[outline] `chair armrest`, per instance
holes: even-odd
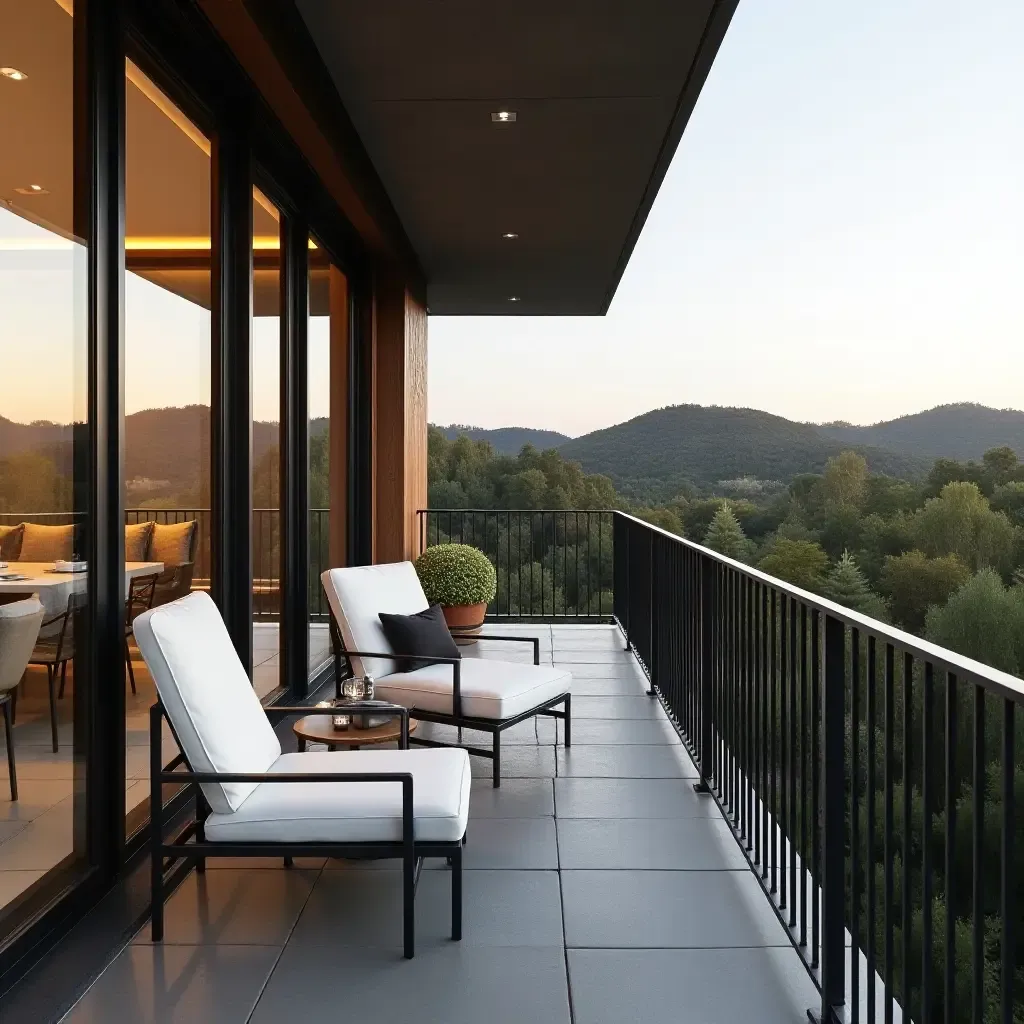
[[[501,641],[504,642],[519,642],[532,643],[534,650],[534,665],[539,665],[539,638],[535,637],[522,637],[503,635],[471,634],[472,638],[476,640]]]

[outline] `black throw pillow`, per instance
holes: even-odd
[[[393,651],[398,654],[414,655],[420,658],[434,657],[461,658],[461,654],[446,624],[440,605],[435,604],[423,611],[409,615],[380,613],[379,617],[386,637]],[[396,662],[399,672],[410,672],[432,663],[425,660],[403,660]]]

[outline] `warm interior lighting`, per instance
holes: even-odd
[[[508,301],[513,302],[519,302],[520,298],[517,296],[512,295],[514,296],[509,296]]]
[[[497,123],[511,123],[517,121],[517,115],[515,111],[503,110],[491,113],[491,121]]]
[[[144,251],[207,251],[211,249],[211,241],[209,237],[199,236],[132,236],[125,239],[125,250]],[[256,236],[253,240],[253,250],[276,250],[280,248],[280,240],[278,236]],[[317,250],[317,244],[311,238],[308,242],[308,250]]]
[[[46,195],[50,192],[42,186],[37,184],[33,184],[26,187],[17,187],[13,190],[20,195]]]
[[[507,232],[502,234],[501,238],[508,240],[513,240],[518,239],[519,236],[518,233],[512,232]]]
[[[2,67],[0,70],[0,74],[9,79],[15,81],[24,81],[28,77],[24,72],[12,67]]]

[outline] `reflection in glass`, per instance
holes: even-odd
[[[84,728],[93,681],[74,657],[88,623],[84,574],[58,576],[50,571],[56,559],[88,558],[85,517],[89,506],[87,467],[86,239],[81,236],[82,195],[75,196],[73,102],[75,24],[68,5],[40,0],[30,4],[0,3],[3,63],[23,71],[23,78],[0,77],[0,453],[0,560],[8,564],[2,571],[25,577],[0,581],[0,708],[11,727],[12,741],[0,757],[0,941],[41,908],[86,865]]]
[[[131,636],[131,621],[145,609],[209,587],[211,291],[210,248],[211,167],[209,140],[137,66],[126,63],[125,470],[125,539],[126,581],[126,793],[127,835],[142,827],[149,817],[149,709],[155,697],[152,680]],[[168,761],[178,753],[165,724],[163,748]]]

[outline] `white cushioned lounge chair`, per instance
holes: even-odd
[[[142,614],[135,621],[135,636],[160,698],[151,710],[151,772],[152,940],[162,939],[165,859],[190,861],[202,872],[207,856],[283,856],[287,866],[295,855],[377,859],[400,858],[403,863],[405,956],[413,956],[415,875],[420,857],[446,857],[452,868],[452,938],[461,938],[461,856],[468,818],[470,783],[469,756],[462,750],[408,750],[408,710],[397,705],[385,710],[402,719],[402,749],[355,752],[283,753],[276,733],[239,660],[216,606],[206,593],[198,592]],[[196,819],[172,840],[165,839],[161,800],[162,782],[199,782]],[[162,766],[161,732],[165,715],[182,754]],[[269,708],[271,715],[318,713],[318,708]]]
[[[493,786],[500,786],[500,733],[515,724],[538,715],[564,719],[564,746],[571,746],[571,672],[539,662],[539,639],[526,637],[478,635],[477,639],[533,643],[534,664],[483,658],[420,658],[433,663],[410,672],[402,670],[403,655],[396,654],[386,638],[379,617],[380,613],[413,614],[429,607],[412,562],[326,570],[321,578],[340,637],[342,652],[356,675],[374,676],[376,697],[408,708],[412,718],[457,726],[491,733],[492,749],[466,747],[472,753],[493,759]],[[412,743],[430,746],[449,746],[441,742],[413,737]]]

